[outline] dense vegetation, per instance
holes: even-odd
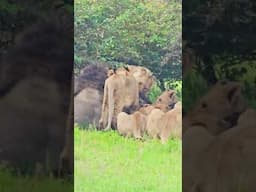
[[[162,1],[121,0],[75,0],[75,40],[74,44],[75,58],[74,57],[76,72],[92,60],[107,62],[111,65],[134,64],[144,66],[150,69],[160,82],[159,84],[162,91],[168,85],[174,87],[173,81],[181,80],[181,2],[176,0]]]
[[[140,192],[144,191],[151,192],[181,192],[182,181],[181,178],[181,161],[181,149],[182,145],[180,140],[171,140],[165,145],[161,144],[160,141],[147,139],[144,141],[140,141],[133,139],[124,138],[114,131],[108,132],[102,132],[91,130],[80,130],[77,126],[75,129],[75,192],[103,192],[121,191],[124,192]]]
[[[29,26],[34,22],[40,18],[49,15],[49,13],[53,11],[55,13],[60,10],[64,10],[68,13],[72,15],[73,11],[73,0],[57,1],[46,0],[44,1],[37,1],[27,0],[23,1],[13,0],[12,1],[8,0],[1,0],[0,3],[0,56],[7,51],[9,47],[13,46],[16,35],[20,33],[23,29]]]
[[[194,50],[198,59],[195,63],[197,73],[188,78],[183,80],[183,99],[185,108],[188,108],[194,101],[195,95],[201,95],[208,86],[215,83],[219,79],[228,79],[242,82],[244,85],[244,94],[251,105],[256,106],[256,64],[256,57],[255,53],[256,39],[254,33],[256,26],[254,21],[256,17],[255,11],[256,1],[235,1],[194,0],[192,1],[183,1],[183,13],[182,17],[183,21],[183,40],[185,40],[188,46]]]

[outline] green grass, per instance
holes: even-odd
[[[181,192],[181,141],[177,140],[170,140],[167,144],[163,145],[159,141],[147,139],[144,141],[140,141],[130,138],[124,138],[113,131],[107,132],[103,132],[92,130],[83,130],[76,128],[75,131],[75,192],[114,192],[112,191],[129,192]]]
[[[62,180],[58,180],[49,178],[42,178],[29,176],[23,177],[25,176],[13,176],[10,172],[10,171],[4,169],[0,169],[0,191],[3,192],[55,192],[71,192],[75,189],[73,189],[73,184],[67,182]]]

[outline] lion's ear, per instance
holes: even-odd
[[[227,96],[228,101],[232,104],[236,104],[236,102],[238,98],[241,93],[242,86],[240,85],[242,84],[237,83],[235,84],[228,89]]]
[[[147,72],[145,68],[142,68],[141,70],[143,75],[145,75]]]
[[[169,97],[172,98],[174,96],[175,92],[173,91],[169,91]]]
[[[130,70],[127,64],[126,66],[125,64],[124,69],[129,72]]]

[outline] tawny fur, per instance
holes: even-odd
[[[210,126],[206,126],[209,132],[215,135],[219,134],[223,132],[231,127],[235,124],[238,117],[240,113],[246,109],[246,104],[242,95],[241,90],[241,85],[235,82],[231,82],[219,81],[212,87],[206,95],[199,99],[199,100],[192,109],[189,111],[184,120],[184,124],[183,129],[184,133],[188,128],[190,128],[192,124],[199,123],[209,124],[207,121],[210,115],[217,119],[219,127]]]
[[[248,191],[256,191],[254,180],[256,174],[252,169],[256,161],[255,151],[253,146],[255,145],[256,132],[255,128],[256,124],[256,114],[255,110],[247,108],[241,93],[241,86],[235,82],[218,82],[205,96],[201,98],[194,108],[190,112],[188,116],[184,119],[183,148],[184,164],[183,181],[184,183],[183,188],[185,192],[192,191],[218,192],[243,190]],[[236,125],[233,119],[229,117],[234,115]]]
[[[248,191],[255,191],[256,189],[254,177],[255,178],[256,174],[253,168],[255,164],[256,158],[254,146],[256,143],[255,139],[256,137],[256,132],[255,128],[256,124],[256,110],[248,110],[240,116],[237,126],[230,129],[217,136],[213,136],[209,133],[202,136],[197,135],[198,139],[193,138],[189,141],[201,140],[199,139],[208,137],[208,141],[200,143],[201,148],[197,147],[199,152],[196,154],[191,154],[195,147],[195,143],[189,143],[184,145],[185,149],[184,154],[187,155],[191,150],[189,158],[193,158],[195,160],[187,162],[188,168],[195,169],[190,171],[191,175],[187,175],[184,185],[186,192],[193,185],[198,190],[209,192],[220,191],[220,192],[229,191],[237,191],[241,189]],[[192,129],[187,132],[195,132],[195,129]],[[193,183],[188,183],[189,179],[193,181]],[[186,162],[184,162],[185,166]]]
[[[182,109],[181,102],[178,102],[174,107],[174,109],[172,109],[169,111],[165,113],[160,122],[161,122],[160,127],[160,138],[162,143],[166,143],[170,137],[176,138],[180,138],[181,140],[182,134]]]
[[[174,90],[167,90],[163,92],[157,99],[155,103],[156,105],[159,104],[163,105],[168,106],[169,110],[173,108],[175,104],[175,102],[176,104],[178,100],[176,94]]]
[[[1,137],[0,142],[0,161],[8,161],[11,165],[20,168],[24,162],[32,166],[38,163],[42,165],[44,172],[58,170],[60,156],[65,144],[65,134],[71,94],[70,96],[71,89],[70,84],[72,78],[73,60],[72,54],[65,54],[73,52],[72,27],[68,21],[53,17],[50,19],[43,19],[25,30],[17,39],[14,46],[4,57],[3,62],[0,67],[0,116],[1,126],[0,133]]]
[[[137,111],[136,112],[130,115],[124,112],[119,113],[117,117],[117,129],[120,134],[127,137],[133,137],[137,139],[139,139],[143,137],[145,131],[146,125],[146,116],[141,113]]]
[[[139,105],[139,93],[137,83],[133,75],[129,73],[127,75],[119,74],[114,74],[108,78],[106,79],[104,89],[104,95],[102,104],[102,108],[101,117],[99,122],[100,126],[100,128],[107,130],[111,129],[111,126],[115,128],[116,128],[116,119],[118,114],[124,110],[124,108],[132,108],[136,109]]]
[[[148,115],[147,119],[147,123],[146,130],[148,135],[153,138],[156,139],[160,137],[160,131],[161,133],[160,126],[162,118],[163,117],[165,113],[162,110],[158,109],[153,109],[149,115]]]

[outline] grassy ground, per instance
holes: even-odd
[[[54,192],[73,192],[74,190],[73,184],[65,182],[61,180],[56,180],[48,178],[23,177],[15,176],[11,175],[8,171],[4,170],[0,170],[0,191],[3,192]]]
[[[168,144],[164,145],[157,141],[147,139],[145,142],[132,139],[127,139],[118,135],[117,133],[113,131],[109,132],[87,131],[76,128],[75,131],[75,192],[114,192],[112,191],[122,192],[181,192],[181,142],[177,140],[171,140]]]

